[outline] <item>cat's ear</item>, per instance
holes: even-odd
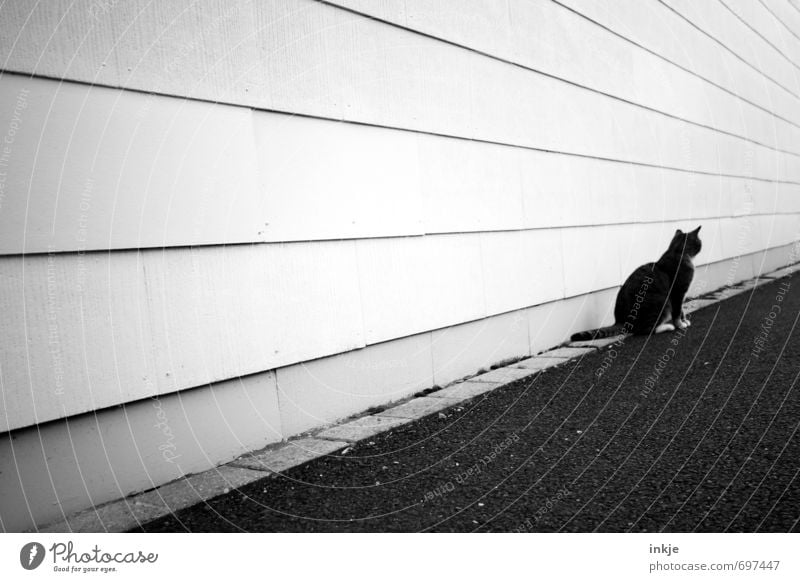
[[[695,235],[699,234],[699,232],[701,228],[702,225],[701,225],[696,228],[696,229],[691,232],[691,234],[695,234]]]
[[[674,238],[680,236],[684,234],[681,229],[677,229],[674,235]]]

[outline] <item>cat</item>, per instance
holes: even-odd
[[[690,325],[683,310],[683,302],[693,278],[694,270],[693,258],[701,251],[702,243],[699,237],[700,225],[695,230],[685,233],[679,229],[675,233],[666,251],[658,261],[639,266],[626,280],[618,292],[614,311],[615,325],[572,334],[571,341],[579,341],[603,338],[623,334],[644,335],[684,329]]]

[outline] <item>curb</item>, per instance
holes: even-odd
[[[347,448],[355,443],[461,404],[519,380],[532,377],[548,369],[597,351],[618,341],[626,336],[619,335],[603,339],[571,342],[536,355],[451,384],[434,392],[412,397],[374,414],[366,415],[317,430],[312,434],[295,438],[242,456],[221,466],[171,482],[154,489],[79,512],[30,532],[57,533],[123,532],[195,504],[201,503],[255,481],[276,476],[289,469]],[[800,262],[688,300],[684,311],[691,313],[800,271]]]

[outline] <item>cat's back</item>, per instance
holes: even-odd
[[[633,271],[624,282],[618,293],[615,308],[615,319],[621,324],[638,303],[640,307],[649,306],[660,306],[664,301],[669,290],[669,284],[664,275],[656,266],[655,261],[640,266]]]
[[[634,294],[639,294],[644,293],[654,288],[662,287],[665,283],[669,284],[664,275],[657,267],[656,262],[651,262],[640,266],[633,271],[622,285],[622,289],[627,293]]]

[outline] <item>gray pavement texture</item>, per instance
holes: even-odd
[[[652,532],[798,532],[800,515],[800,437],[800,392],[796,386],[800,369],[800,275],[781,279],[694,312],[689,330],[646,337],[632,337],[486,393],[419,420],[403,424],[361,442],[143,525],[138,531],[333,532],[343,531]]]

